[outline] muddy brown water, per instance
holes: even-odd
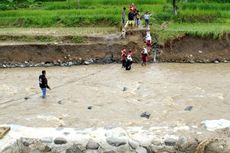
[[[0,69],[0,124],[17,124],[35,127],[56,127],[61,125],[67,127],[82,127],[119,126],[144,126],[167,125],[200,125],[200,121],[211,119],[230,119],[230,64],[150,64],[145,67],[135,64],[134,63],[132,71],[124,71],[119,64],[112,64],[110,65],[96,65],[67,67],[35,68]],[[48,96],[45,100],[40,97],[40,90],[38,86],[38,77],[42,69],[47,69],[47,76],[52,90],[48,92]],[[140,114],[146,111],[151,113],[150,119],[141,118]],[[188,106],[194,106],[191,111],[183,111]],[[92,105],[92,109],[87,108]],[[125,86],[126,91],[123,90]],[[27,101],[25,97],[29,98]]]

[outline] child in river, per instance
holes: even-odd
[[[141,54],[142,64],[140,65],[145,66],[146,66],[147,59],[148,53],[148,49],[147,51],[146,47],[143,46],[143,51],[142,49]]]
[[[126,58],[127,56],[126,49],[122,49],[121,54],[121,55],[122,68],[124,68],[126,64]]]

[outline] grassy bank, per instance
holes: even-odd
[[[179,23],[169,23],[166,29],[162,30],[160,29],[159,25],[154,25],[150,28],[153,30],[153,35],[157,36],[159,38],[159,42],[163,45],[166,41],[171,40],[184,35],[188,35],[197,37],[214,39],[218,39],[222,38],[225,33],[230,33],[230,28],[229,24],[215,23],[209,24],[211,23],[192,23],[194,24],[186,23],[181,24]]]
[[[119,32],[119,28],[115,27],[73,27],[75,28],[67,27],[53,27],[49,28],[0,28],[0,41],[7,41],[30,42],[62,42],[79,43],[83,42],[85,37],[90,36],[100,36]],[[169,22],[167,27],[163,31],[158,24],[153,24],[151,27],[153,36],[158,38],[160,44],[163,44],[168,41],[184,35],[188,35],[193,36],[205,38],[218,39],[222,38],[224,33],[230,33],[230,27],[228,24],[216,23],[193,23],[195,24],[186,23],[182,24],[178,23]]]
[[[119,32],[119,29],[115,27],[90,27],[80,28],[76,27],[74,28],[64,27],[66,28],[58,27],[54,27],[50,28],[1,28],[0,31],[0,41],[5,42],[21,42],[25,43],[32,42],[39,42],[52,43],[56,42],[60,43],[64,42],[71,43],[83,43],[89,36],[95,37],[109,34]]]

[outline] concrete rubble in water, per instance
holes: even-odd
[[[148,129],[141,127],[114,128],[110,127],[106,128],[89,128],[85,129],[67,128],[34,128],[15,125],[1,125],[11,127],[11,131],[2,139],[0,141],[0,153],[11,153],[21,151],[24,153],[37,152],[37,153],[46,152],[58,153],[59,152],[64,153],[79,152],[77,153],[86,152],[136,152],[140,153],[157,152],[164,152],[181,151],[187,153],[194,153],[203,140],[197,140],[197,135],[204,137],[203,133],[196,131],[199,129],[195,126],[189,127],[188,126],[164,127],[152,127]],[[204,121],[202,122],[208,130],[218,129],[230,127],[229,120],[214,120],[212,121]],[[217,151],[222,149],[222,153],[227,153],[230,149],[230,134],[224,141],[225,145],[218,145],[218,148],[214,143],[214,146]],[[220,124],[216,124],[215,128],[213,122],[217,123],[220,122],[225,126],[220,126]],[[191,134],[189,135],[183,134],[187,132]]]

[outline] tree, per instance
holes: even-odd
[[[176,0],[172,0],[173,10],[173,14],[176,15],[177,15],[177,9]]]

